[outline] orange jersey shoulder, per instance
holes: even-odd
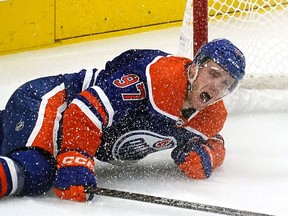
[[[224,104],[223,100],[220,101],[210,106],[209,106],[202,110],[195,116],[184,125],[185,127],[187,126],[197,130],[205,135],[209,138],[215,136],[223,127],[227,117],[227,111]]]
[[[178,117],[181,110],[184,99],[186,94],[187,84],[187,78],[186,65],[192,61],[190,59],[172,56],[158,58],[156,62],[150,65],[148,78],[150,78],[150,99],[154,104],[157,108],[169,115],[176,116]]]

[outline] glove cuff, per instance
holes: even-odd
[[[211,157],[213,161],[213,170],[221,165],[222,165],[223,162],[225,158],[226,152],[224,144],[224,140],[221,136],[221,138],[216,137],[214,138],[215,137],[211,138],[207,141],[207,145],[211,148],[210,153],[212,157]]]
[[[79,166],[85,167],[89,169],[93,174],[94,172],[94,168],[95,164],[93,159],[89,158],[86,156],[77,151],[69,151],[62,153],[57,156],[57,165],[58,169],[62,167],[66,167]]]
[[[68,189],[70,190],[62,190],[58,188],[54,188],[54,192],[59,198],[69,200],[81,202],[85,202],[89,199],[86,196],[86,194],[83,186],[72,186]]]

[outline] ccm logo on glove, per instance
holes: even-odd
[[[86,157],[81,154],[82,153],[77,152],[73,152],[74,154],[74,156],[71,156],[71,152],[69,152],[69,157],[67,154],[67,157],[65,152],[57,157],[58,164],[60,167],[65,166],[83,166],[87,168],[93,172],[94,170],[94,162],[93,160]]]
[[[67,165],[76,166],[77,164],[80,165],[85,165],[89,167],[89,169],[93,168],[93,163],[92,165],[91,161],[86,158],[80,157],[75,157],[71,156],[69,157],[65,157],[62,162],[63,165]]]

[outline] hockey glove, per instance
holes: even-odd
[[[57,156],[58,168],[56,175],[56,178],[54,184],[54,191],[56,195],[62,199],[71,200],[82,202],[89,201],[93,199],[93,194],[87,194],[86,191],[87,188],[92,189],[97,187],[96,178],[94,175],[94,163],[93,158],[90,158],[76,151],[68,151]]]
[[[225,155],[225,151],[223,139],[219,134],[220,138],[213,138],[206,141],[200,137],[195,137],[188,141],[187,145],[178,146],[172,151],[171,155],[180,170],[184,172],[188,177],[195,179],[203,179],[211,177],[212,172],[216,167],[221,165],[224,159]]]

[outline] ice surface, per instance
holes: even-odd
[[[203,181],[190,180],[178,171],[170,157],[170,150],[150,155],[139,163],[129,167],[114,167],[108,164],[98,162],[96,170],[99,187],[110,188],[207,204],[277,215],[286,215],[288,211],[288,162],[287,155],[288,149],[287,140],[288,116],[287,109],[286,91],[277,92],[255,92],[254,90],[240,90],[227,100],[228,110],[232,112],[227,121],[222,133],[226,141],[227,155],[224,164],[216,170],[210,179]],[[125,50],[132,48],[146,48],[159,49],[173,53],[177,52],[180,27],[167,29],[120,37],[21,53],[0,57],[0,88],[1,92],[0,109],[4,108],[6,102],[14,90],[21,84],[31,79],[41,76],[78,71],[83,68],[103,67],[106,61],[111,59]],[[207,213],[124,200],[113,198],[98,196],[89,204],[77,203],[59,200],[51,192],[43,196],[32,198],[19,198],[11,197],[0,200],[0,216],[20,215],[39,216],[49,216],[56,215],[67,216],[75,215],[79,216],[92,215],[104,216],[121,215],[125,216],[164,215],[207,215]]]

